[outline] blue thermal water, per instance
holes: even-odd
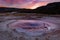
[[[11,24],[10,23],[10,27],[17,27],[15,28],[17,32],[21,33],[22,32],[26,33],[26,35],[33,36],[41,35],[49,32],[55,31],[55,30],[59,28],[56,28],[60,26],[59,23],[60,25],[60,19],[52,17],[45,17],[40,20],[25,20],[21,21],[23,20],[18,20],[15,22]],[[21,22],[22,24],[23,25],[20,24]],[[19,22],[20,22],[20,23],[19,24]],[[27,22],[28,22],[28,23],[27,24]],[[37,22],[39,23],[36,23]],[[58,24],[57,25],[57,23],[58,23]],[[25,24],[25,25],[24,26],[24,24]],[[11,26],[12,25],[14,26]],[[21,25],[21,26],[20,27],[20,25]],[[18,28],[18,26],[19,26],[19,27]]]

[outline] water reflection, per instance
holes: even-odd
[[[52,17],[42,17],[41,19],[37,20],[29,20],[25,19],[27,20],[23,19],[22,20],[20,19],[16,20],[16,19],[7,20],[1,23],[0,22],[0,26],[3,26],[1,28],[5,29],[3,30],[7,30],[8,27],[8,30],[13,30],[14,28],[16,32],[17,31],[19,33],[24,32],[26,35],[31,36],[37,36],[42,35],[49,32],[53,32],[54,30],[58,30],[60,27],[59,28],[60,24],[60,18]],[[5,28],[3,28],[3,27],[4,27]]]

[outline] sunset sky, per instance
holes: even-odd
[[[38,8],[36,7],[47,5],[48,3],[55,2],[60,2],[60,0],[0,0],[0,7],[9,7],[18,8],[22,8],[33,9]]]

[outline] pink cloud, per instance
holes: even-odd
[[[28,8],[33,9],[39,6],[41,6],[45,5],[50,2],[55,1],[53,0],[0,0],[0,7],[8,7],[21,8]],[[60,0],[56,0],[58,1]]]

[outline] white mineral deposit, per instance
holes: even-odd
[[[20,20],[22,19],[17,20],[13,19],[15,20],[7,20],[0,23],[0,39],[3,40],[60,40],[60,34],[59,36],[60,32],[60,18],[54,17],[43,17],[39,20]]]

